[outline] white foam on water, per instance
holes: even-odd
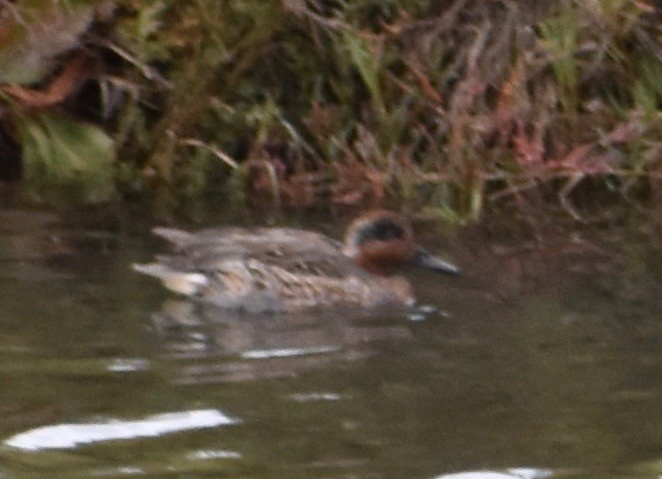
[[[551,470],[547,469],[525,468],[510,468],[503,471],[492,471],[488,470],[478,471],[471,471],[447,474],[440,476],[438,476],[434,479],[541,479],[550,478],[553,474]]]
[[[276,358],[293,357],[336,352],[340,350],[340,348],[335,346],[318,346],[320,347],[298,348],[285,348],[265,350],[250,350],[242,353],[241,357],[245,359],[265,359]]]
[[[110,420],[99,423],[71,424],[67,423],[41,427],[17,434],[4,441],[5,445],[27,451],[38,451],[46,449],[72,449],[80,446],[109,441],[155,437],[176,432],[236,424],[241,421],[231,418],[216,409],[202,409],[181,412],[177,412],[154,415],[138,420]]]

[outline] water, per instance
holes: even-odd
[[[482,226],[443,241],[430,231],[422,240],[435,251],[435,242],[465,269],[464,277],[457,279],[410,271],[422,305],[409,312],[245,318],[176,300],[157,284],[130,271],[131,262],[147,260],[162,245],[145,235],[139,225],[123,225],[119,232],[69,225],[57,215],[2,210],[0,221],[0,478],[176,477],[291,478],[418,478],[499,479],[556,477],[571,478],[656,478],[662,475],[662,260],[657,226],[633,221],[617,227],[562,229],[533,243],[531,231],[510,234],[507,228]],[[325,231],[334,229],[328,221],[316,225]]]

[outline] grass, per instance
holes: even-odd
[[[423,0],[309,0],[205,2],[198,0],[139,2],[123,0],[109,12],[107,2],[94,3],[96,20],[80,35],[82,13],[69,22],[75,30],[74,42],[60,47],[59,58],[75,55],[83,48],[95,57],[94,81],[81,90],[72,79],[65,100],[42,108],[64,110],[76,121],[95,123],[114,138],[117,190],[125,196],[146,195],[167,209],[208,196],[228,195],[228,201],[271,202],[287,205],[395,203],[412,208],[425,208],[458,223],[478,220],[486,204],[505,199],[525,204],[533,191],[551,191],[572,216],[581,217],[571,201],[577,189],[614,188],[624,197],[659,188],[662,171],[662,73],[660,15],[652,1],[600,0],[591,3],[572,0],[551,0],[531,6],[526,2],[451,0],[436,3]],[[18,84],[25,89],[21,97],[12,94],[16,82],[7,80],[0,106],[7,113],[0,122],[0,132],[10,136],[14,125],[33,115],[25,100],[48,88],[53,79],[41,67],[37,80]],[[0,57],[18,49],[15,44],[4,42],[0,29]],[[25,15],[20,8],[3,1],[4,14]],[[82,116],[80,104],[99,105]],[[74,13],[85,2],[67,2]],[[52,45],[42,55],[52,61]]]

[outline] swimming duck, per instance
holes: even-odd
[[[169,255],[158,255],[155,263],[134,265],[135,271],[159,278],[168,289],[192,298],[197,298],[225,308],[243,310],[251,313],[299,311],[323,307],[338,306],[365,308],[412,305],[414,301],[413,291],[408,281],[392,273],[401,265],[410,263],[441,272],[455,274],[459,272],[458,268],[433,255],[415,243],[411,225],[404,217],[391,211],[375,210],[358,217],[348,227],[343,243],[316,232],[290,228],[255,228],[225,227],[205,229],[194,233],[158,226],[153,232],[171,242],[175,251]]]

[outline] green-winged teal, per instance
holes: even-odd
[[[389,211],[375,210],[356,218],[349,227],[343,243],[315,232],[289,228],[254,228],[226,227],[205,229],[194,233],[157,226],[153,232],[174,244],[175,252],[169,255],[159,255],[154,263],[133,265],[136,271],[159,278],[168,289],[190,297],[210,302],[222,307],[253,312],[290,312],[322,307],[339,306],[366,308],[390,305],[401,306],[413,304],[414,298],[411,286],[404,278],[391,275],[398,266],[409,263],[448,273],[458,273],[457,268],[426,251],[415,243],[410,223],[400,215]]]

